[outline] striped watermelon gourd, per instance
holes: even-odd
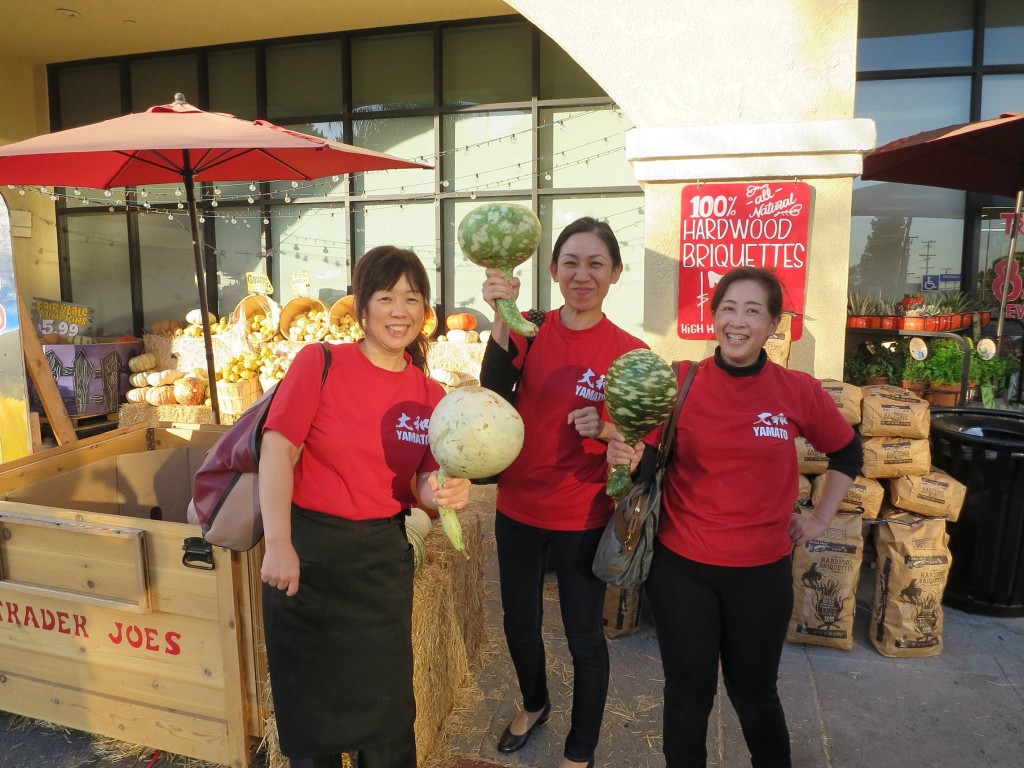
[[[670,416],[677,392],[677,377],[671,366],[649,349],[635,349],[617,358],[608,369],[605,384],[606,406],[613,423],[628,444],[633,445]],[[629,465],[618,465],[611,470],[606,486],[607,494],[619,500],[630,490],[631,482]]]
[[[470,211],[460,222],[457,234],[460,247],[468,259],[479,266],[503,270],[506,279],[511,279],[514,269],[528,259],[538,248],[541,238],[541,225],[533,211],[525,206],[507,203],[493,203],[478,206]],[[537,326],[523,317],[513,299],[506,298],[495,301],[496,308],[510,330],[524,336],[534,336],[537,332]]]

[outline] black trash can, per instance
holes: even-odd
[[[957,522],[948,524],[952,563],[943,603],[971,613],[999,616],[1024,616],[1024,413],[965,408],[932,409],[931,432],[932,463],[967,486],[964,506]]]

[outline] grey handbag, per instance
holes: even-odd
[[[660,515],[662,483],[669,455],[672,449],[679,413],[696,373],[698,364],[690,361],[688,370],[678,392],[672,413],[663,432],[657,460],[652,471],[637,479],[627,494],[616,505],[599,542],[592,567],[593,574],[609,584],[623,589],[643,583],[649,573],[653,552],[654,539]]]

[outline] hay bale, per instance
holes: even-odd
[[[428,367],[460,374],[468,374],[471,378],[479,379],[481,365],[486,345],[482,343],[433,342],[428,353]]]
[[[197,424],[214,424],[212,409],[206,406],[165,405],[155,406],[144,403],[126,403],[121,405],[118,415],[118,426],[122,428],[136,424],[142,423],[152,427],[158,427],[162,423]],[[221,423],[234,423],[227,421],[223,413]]]

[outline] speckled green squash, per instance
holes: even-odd
[[[646,349],[635,349],[614,360],[607,373],[605,384],[606,405],[610,416],[617,430],[629,444],[634,444],[670,416],[677,392],[677,377],[671,366],[656,354]],[[611,470],[606,487],[607,493],[614,498],[620,499],[629,491],[631,484],[629,465],[618,465]]]
[[[530,208],[521,205],[504,203],[478,205],[464,217],[459,225],[457,234],[460,247],[470,261],[485,268],[501,269],[507,279],[511,279],[514,269],[528,259],[538,248],[541,238],[541,226],[539,220]],[[512,299],[498,299],[494,304],[509,329],[523,336],[535,336],[538,326],[524,318]]]

